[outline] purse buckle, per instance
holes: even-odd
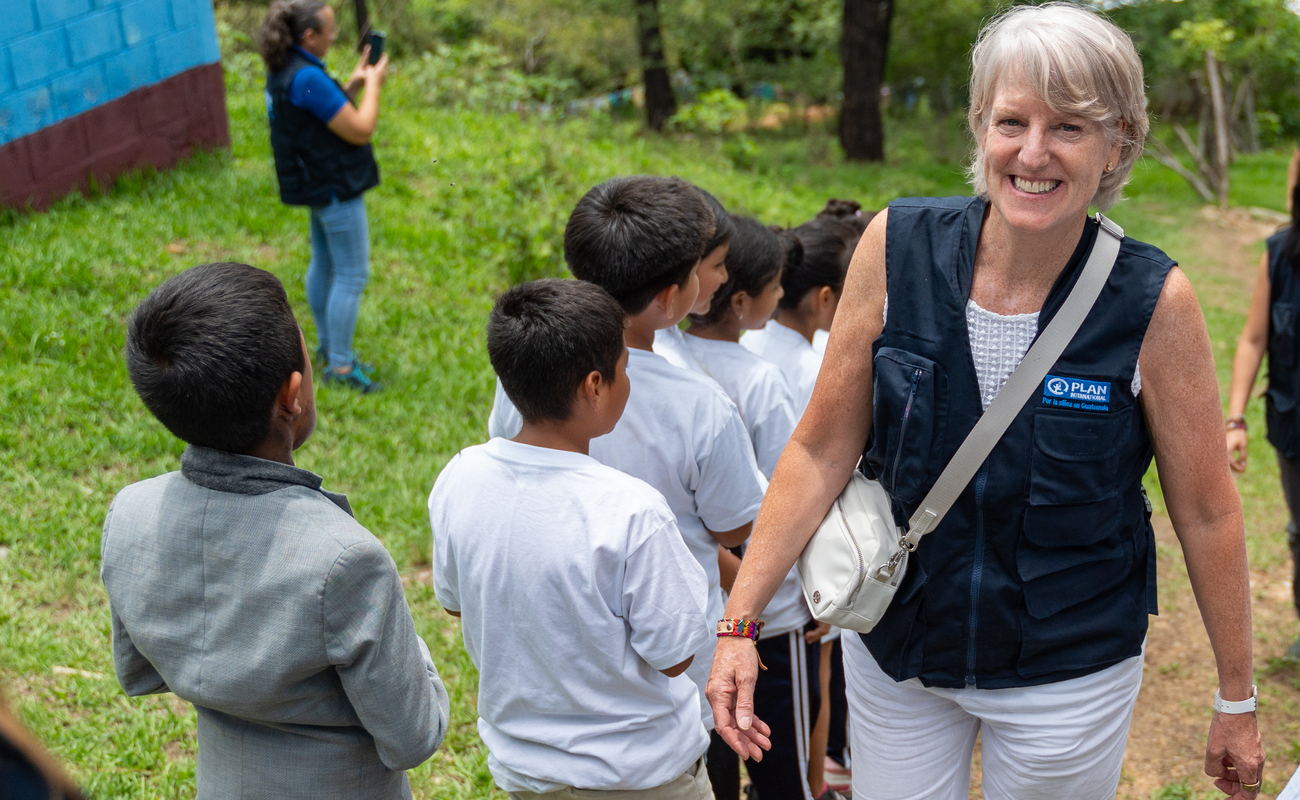
[[[879,567],[872,576],[873,579],[881,583],[889,584],[892,581],[899,566],[907,556],[908,550],[904,544],[900,541],[900,547],[890,558],[887,562]]]

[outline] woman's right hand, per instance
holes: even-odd
[[[731,748],[743,758],[761,761],[764,750],[770,749],[770,727],[754,715],[753,694],[758,672],[758,657],[755,643],[751,640],[733,636],[719,637],[705,693],[713,711],[716,731]]]
[[[363,79],[367,88],[382,86],[387,74],[387,69],[389,61],[389,57],[388,53],[383,53],[376,64],[372,65],[367,62],[362,69],[363,75]],[[368,54],[369,46],[367,46],[367,58]]]
[[[1238,473],[1244,473],[1247,466],[1248,450],[1248,441],[1247,430],[1240,428],[1236,428],[1226,431],[1226,448],[1232,470]]]

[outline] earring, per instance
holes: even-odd
[[[1112,162],[1108,162],[1106,166],[1105,170],[1107,173],[1112,172],[1114,167]]]

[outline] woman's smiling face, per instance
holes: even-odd
[[[984,138],[985,174],[991,203],[1012,228],[1028,232],[1040,232],[1076,223],[1086,212],[1108,164],[1118,165],[1121,147],[1120,141],[1110,142],[1101,123],[1053,110],[1035,91],[1015,82],[1005,82],[996,92]]]

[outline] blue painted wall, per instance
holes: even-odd
[[[0,145],[26,135],[194,67],[220,61],[212,0],[0,0]]]

